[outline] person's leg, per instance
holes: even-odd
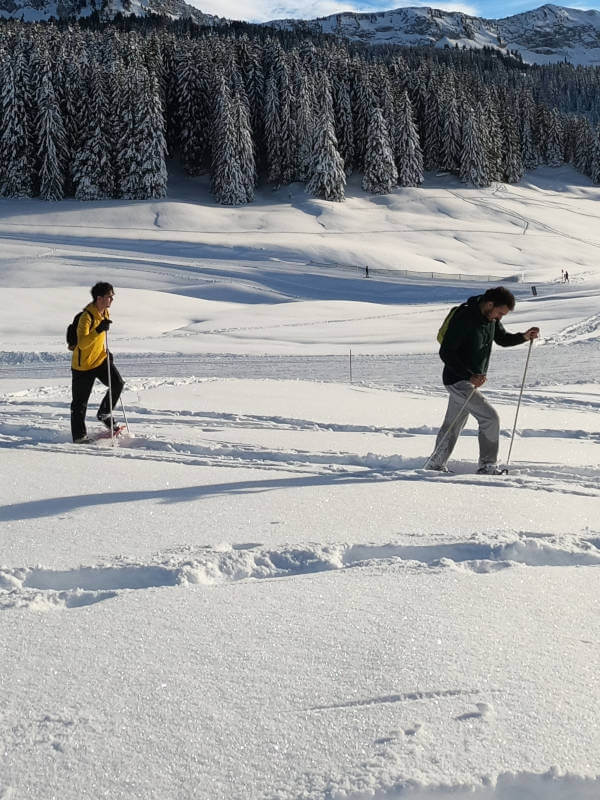
[[[72,370],[72,391],[71,414],[71,429],[73,441],[81,438],[86,435],[85,417],[86,416],[87,406],[95,378],[95,371],[84,371]]]
[[[479,442],[479,468],[492,466],[496,465],[498,457],[499,445],[500,420],[497,412],[494,408],[485,398],[481,393],[475,392],[469,406],[470,413],[474,415],[478,422],[479,428],[478,438]]]
[[[474,390],[471,383],[467,381],[462,381],[445,387],[449,394],[447,411],[441,427],[437,435],[434,450],[427,465],[432,469],[444,469],[452,453],[460,434],[466,423],[470,410],[471,405],[470,401],[465,407],[465,403]]]
[[[113,362],[112,357],[110,357],[110,379],[112,406],[114,417],[114,410],[119,400],[124,384],[123,379]],[[97,415],[98,419],[103,421],[108,420],[110,413],[111,403],[109,403],[109,392],[107,391],[101,402]],[[105,386],[109,386],[108,375],[109,358],[98,368],[98,377]]]

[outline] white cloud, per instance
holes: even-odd
[[[312,19],[346,11],[367,13],[388,10],[405,6],[430,6],[449,11],[459,11],[472,16],[480,15],[478,8],[467,3],[457,2],[420,2],[414,0],[383,2],[376,0],[363,2],[350,0],[343,2],[336,0],[301,0],[285,2],[278,0],[247,0],[241,5],[238,0],[191,0],[192,4],[207,13],[237,20],[241,19],[252,22],[262,22],[277,19],[291,18],[302,19]]]

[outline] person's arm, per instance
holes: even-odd
[[[525,333],[509,333],[501,322],[497,319],[496,324],[496,329],[494,333],[494,341],[502,347],[513,347],[517,344],[522,344],[530,338],[534,338],[536,337],[531,335],[531,331],[539,331],[539,328],[530,328],[525,335]]]

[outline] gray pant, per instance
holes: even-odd
[[[445,466],[467,421],[469,414],[473,414],[479,425],[479,467],[496,464],[498,455],[500,422],[498,414],[493,407],[476,388],[472,395],[473,385],[468,381],[461,381],[445,387],[449,393],[449,401],[445,417],[436,439],[435,449],[427,464],[432,468],[437,468]],[[471,396],[467,405],[460,411],[470,394]]]

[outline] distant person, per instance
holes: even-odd
[[[500,474],[497,464],[500,425],[498,413],[478,390],[485,382],[493,341],[503,347],[516,345],[539,337],[539,328],[533,327],[522,333],[507,333],[500,320],[515,307],[515,299],[512,293],[503,286],[486,290],[484,295],[474,296],[458,307],[450,321],[442,342],[439,353],[444,365],[442,381],[449,394],[448,406],[444,420],[437,436],[434,450],[427,463],[427,468],[447,473],[447,463],[469,415],[473,414],[479,425],[479,455],[478,474]]]
[[[565,270],[564,275],[564,282],[567,283],[569,282],[569,275],[568,271]]]
[[[368,278],[369,278],[369,268],[367,264],[365,267],[365,277]]]
[[[110,412],[119,400],[124,384],[122,377],[114,365],[112,356],[107,348],[107,332],[112,322],[109,317],[109,310],[114,298],[114,288],[110,283],[100,282],[91,287],[92,301],[85,308],[79,319],[77,327],[77,342],[72,357],[72,382],[71,427],[73,442],[78,443],[90,442],[86,432],[85,418],[89,399],[95,380],[100,380],[105,386],[109,386],[109,368],[112,404],[107,390],[98,410],[97,417],[109,430],[117,428]]]

